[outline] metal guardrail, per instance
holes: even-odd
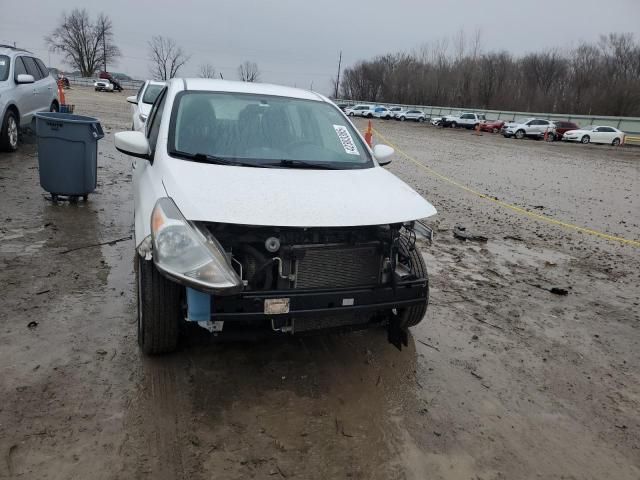
[[[67,77],[71,85],[93,87],[94,82],[100,78],[94,77]],[[145,82],[141,80],[118,80],[124,90],[137,90]]]
[[[481,113],[486,115],[490,119],[510,121],[532,117],[553,120],[573,121],[582,126],[593,125],[595,124],[612,126],[621,130],[628,134],[640,134],[640,117],[626,117],[583,115],[527,112],[507,111],[501,110],[469,109],[450,107],[415,105],[408,105],[392,103],[377,103],[365,101],[341,100],[335,100],[336,103],[340,102],[352,105],[358,104],[382,106],[396,106],[411,109],[421,110],[430,117],[448,115],[462,113]],[[626,137],[629,138],[640,138],[640,137]]]

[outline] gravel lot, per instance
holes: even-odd
[[[4,293],[0,310],[0,478],[51,479],[238,479],[242,478],[359,479],[640,479],[640,249],[529,218],[446,183],[399,155],[388,168],[432,201],[440,213],[430,221],[436,231],[434,244],[422,246],[432,278],[431,304],[426,319],[412,331],[409,348],[399,352],[387,343],[382,331],[250,343],[214,343],[204,331],[185,340],[183,348],[173,356],[142,358],[135,343],[135,294],[133,270],[131,161],[113,149],[113,133],[131,126],[127,96],[77,88],[67,94],[77,113],[99,116],[108,135],[100,142],[99,187],[86,203],[53,205],[39,187],[36,148],[28,139],[17,154],[0,154],[0,287]],[[640,149],[510,140],[498,136],[379,120],[373,126],[415,160],[478,191],[551,218],[630,239],[640,240]],[[489,238],[486,243],[460,241],[451,234],[456,224]],[[567,289],[566,297],[549,292],[553,287]]]

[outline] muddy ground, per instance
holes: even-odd
[[[155,358],[142,357],[136,346],[130,160],[113,149],[113,133],[131,126],[125,95],[75,89],[67,93],[77,112],[99,117],[108,134],[100,143],[98,191],[86,203],[53,205],[39,186],[36,145],[26,142],[16,154],[0,154],[0,332],[0,478],[51,479],[211,479],[272,478],[327,479],[640,479],[640,249],[525,217],[440,180],[398,155],[389,168],[433,202],[440,212],[430,222],[437,232],[433,246],[422,245],[431,275],[431,305],[424,321],[412,331],[409,348],[399,352],[387,343],[382,331],[255,342],[214,342],[205,331],[184,341],[178,354]],[[507,140],[498,136],[381,121],[374,126],[414,159],[479,191],[547,216],[635,240],[640,238],[640,149]],[[458,241],[451,233],[457,223],[489,238],[487,243]],[[550,293],[552,287],[568,289],[567,297]]]

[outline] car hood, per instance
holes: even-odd
[[[391,173],[380,167],[350,170],[311,170],[280,168],[256,168],[205,164],[168,158],[163,175],[163,183],[168,195],[173,199],[188,220],[263,226],[304,227],[332,227],[374,225],[397,223],[429,217],[436,213],[436,209],[420,195]]]

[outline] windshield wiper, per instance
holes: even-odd
[[[185,152],[173,151],[169,154],[182,158],[201,163],[224,165],[262,168],[261,164],[252,163],[226,159],[225,158],[199,152],[194,154]]]
[[[336,168],[326,164],[321,164],[299,160],[294,160],[284,159],[276,162],[270,163],[265,163],[261,165],[272,167],[296,168],[305,169],[315,169],[332,170],[336,170]]]

